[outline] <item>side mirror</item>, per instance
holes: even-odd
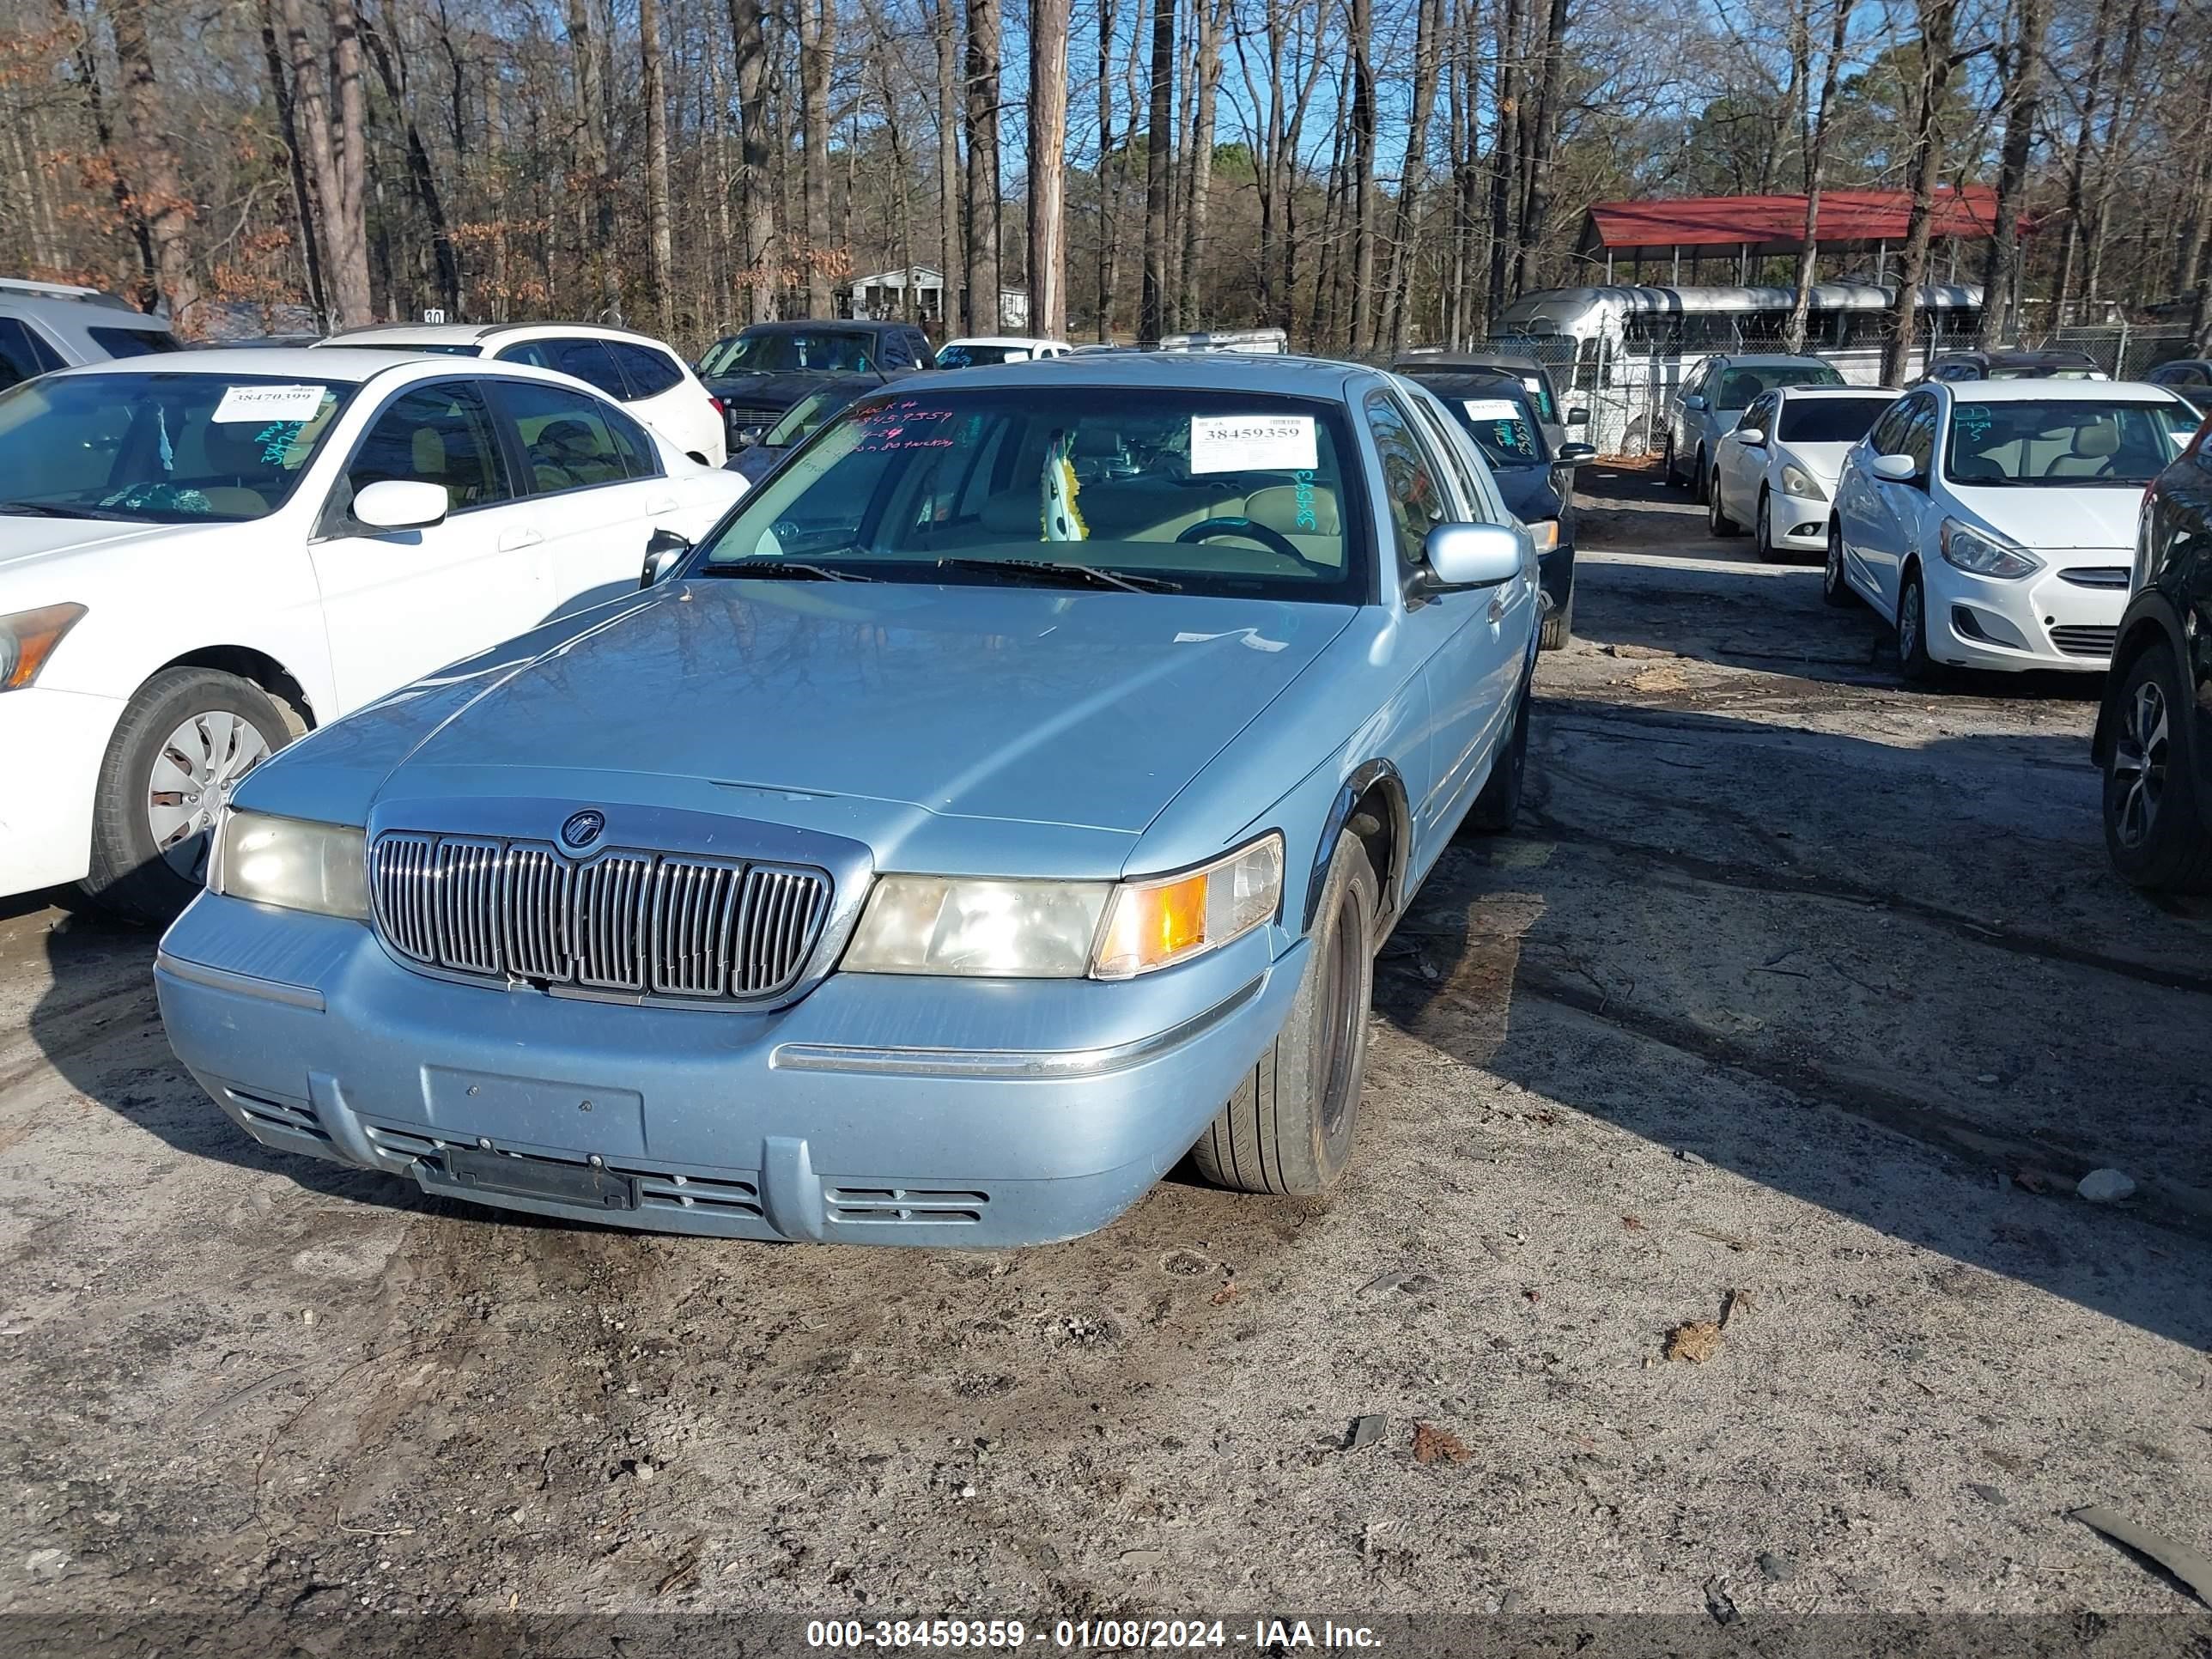
[[[1507,581],[1522,571],[1524,557],[1522,538],[1509,527],[1486,524],[1445,524],[1431,530],[1424,544],[1430,579],[1425,585],[1437,591],[1493,586]]]
[[[1732,435],[1743,446],[1748,447],[1763,447],[1766,441],[1766,435],[1763,429],[1739,428]]]
[[[649,588],[665,580],[693,546],[689,539],[675,531],[664,528],[655,531],[647,542],[640,583],[641,590]]]
[[[441,523],[447,514],[450,499],[444,486],[422,480],[388,479],[371,483],[356,493],[350,510],[356,521],[376,530],[392,531],[422,528]]]
[[[1911,483],[1917,482],[1920,475],[1917,463],[1908,455],[1895,453],[1885,453],[1875,456],[1870,464],[1870,470],[1875,477],[1886,482]]]
[[[1594,459],[1598,452],[1595,446],[1585,442],[1569,441],[1560,446],[1556,459],[1561,463],[1572,465]]]
[[[1704,410],[1707,406],[1707,400],[1701,395],[1693,393],[1686,396],[1682,399],[1682,408],[1690,410]]]
[[[1565,424],[1570,426],[1580,426],[1588,425],[1589,419],[1589,411],[1584,408],[1570,408],[1566,412]]]

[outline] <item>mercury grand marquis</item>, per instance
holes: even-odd
[[[865,397],[772,473],[696,548],[654,554],[640,589],[453,665],[307,737],[246,776],[224,809],[209,886],[164,937],[155,975],[174,1049],[231,1120],[264,1145],[410,1179],[431,1194],[635,1228],[754,1238],[1001,1247],[1074,1237],[1110,1222],[1176,1164],[1247,1193],[1316,1194],[1345,1170],[1358,1127],[1374,952],[1461,825],[1509,829],[1519,799],[1540,611],[1535,556],[1470,443],[1425,391],[1382,371],[1306,361],[1123,356],[957,372]]]

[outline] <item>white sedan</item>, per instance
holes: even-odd
[[[2198,423],[2193,410],[2164,389],[2145,384],[2044,380],[1927,384],[1898,400],[1845,459],[1829,525],[1825,589],[1829,603],[1846,605],[1855,592],[1895,625],[1905,677],[1924,681],[1947,665],[2002,670],[2106,671],[2130,586],[2137,520],[2147,483],[2179,453]]]
[[[147,357],[53,373],[0,393],[0,751],[9,757],[0,799],[0,896],[78,879],[111,908],[148,920],[174,913],[204,872],[208,827],[228,787],[274,749],[424,674],[557,616],[636,588],[657,532],[701,538],[748,487],[737,474],[699,465],[586,386],[557,373],[416,354],[271,349]]]
[[[1739,426],[1720,441],[1709,499],[1709,520],[1715,535],[1733,536],[1750,528],[1759,557],[1771,560],[1792,552],[1819,554],[1824,550],[1834,492],[1844,458],[1899,394],[1887,389],[1789,385],[1761,394],[1747,407]]]

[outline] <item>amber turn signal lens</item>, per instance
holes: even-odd
[[[64,603],[0,617],[0,692],[29,685],[62,638],[86,613],[86,607],[79,604]]]

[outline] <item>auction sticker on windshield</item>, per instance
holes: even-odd
[[[1463,399],[1462,405],[1470,419],[1519,421],[1522,417],[1522,410],[1511,399]]]
[[[275,422],[307,422],[314,419],[329,390],[322,385],[230,385],[209,419],[218,424]]]
[[[1257,415],[1227,416],[1192,416],[1190,429],[1190,471],[1194,475],[1249,471],[1311,469],[1317,465],[1316,421],[1310,415]]]

